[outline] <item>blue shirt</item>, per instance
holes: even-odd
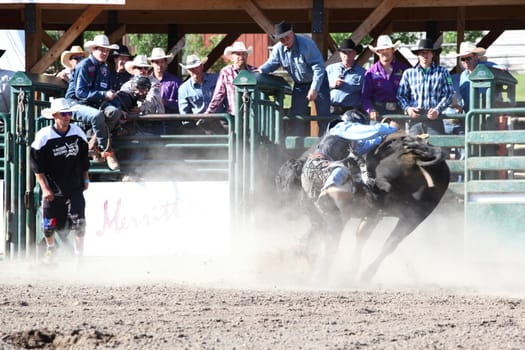
[[[433,63],[429,68],[423,69],[419,64],[412,68],[407,69],[403,73],[397,93],[398,103],[405,112],[408,107],[414,107],[428,110],[432,108],[436,109],[440,113],[451,104],[453,98],[454,92],[451,76],[445,68]]]
[[[309,38],[299,35],[294,34],[294,43],[290,50],[280,42],[274,45],[269,58],[260,68],[261,72],[267,74],[276,70],[281,66],[287,71],[291,78],[296,83],[311,83],[310,89],[319,91],[326,73],[324,60],[319,50],[314,41]]]
[[[355,62],[351,68],[347,68],[341,63],[335,63],[327,66],[326,69],[330,86],[330,101],[331,105],[343,107],[351,107],[358,108],[361,104],[361,94],[363,83],[363,78],[366,70],[356,63]],[[331,88],[334,86],[336,79],[343,79],[344,83],[338,88]]]
[[[353,150],[359,155],[363,155],[380,144],[384,137],[397,131],[398,129],[387,124],[381,123],[377,123],[373,125],[368,125],[351,122],[341,122],[332,127],[328,132],[329,134],[341,137],[348,140],[356,141],[357,147]]]
[[[470,78],[469,80],[470,73],[466,68],[460,75],[459,82],[459,86],[458,103],[463,107],[464,112],[468,112],[470,108]],[[492,67],[496,66],[496,64],[492,62],[478,62],[478,64],[482,64],[487,66]]]
[[[99,108],[106,99],[106,92],[111,90],[111,74],[108,65],[105,63],[98,62],[92,55],[78,63],[74,70],[72,79],[68,87],[65,98],[77,100],[81,104],[88,105],[95,108]]]
[[[204,73],[202,84],[198,84],[194,80],[190,78],[179,87],[178,94],[178,98],[179,114],[198,114],[205,113],[211,100],[218,77],[218,73]],[[218,111],[219,113],[223,111]]]

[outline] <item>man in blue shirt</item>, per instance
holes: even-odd
[[[341,62],[335,63],[328,65],[326,69],[329,81],[331,102],[331,111],[333,114],[340,115],[351,109],[359,109],[361,105],[361,94],[365,69],[355,62],[356,55],[362,52],[362,45],[357,45],[350,39],[344,39],[338,49]]]
[[[267,74],[276,70],[282,66],[288,73],[294,83],[291,109],[289,113],[291,117],[309,115],[308,110],[309,101],[315,103],[317,115],[326,117],[330,115],[330,92],[323,58],[313,39],[295,34],[292,27],[289,23],[282,21],[274,26],[274,33],[272,37],[275,41],[279,41],[273,48],[269,58],[258,70],[260,73]],[[290,135],[305,136],[305,122],[293,118],[290,122]],[[319,122],[320,134],[324,133],[328,122]]]
[[[73,118],[90,126],[93,132],[94,136],[90,142],[90,151],[94,152],[94,159],[98,161],[100,157],[105,158],[108,166],[113,171],[119,169],[119,164],[115,154],[111,147],[110,134],[117,124],[122,114],[117,101],[117,92],[111,89],[110,71],[106,62],[111,50],[119,49],[117,44],[110,45],[106,35],[97,35],[94,39],[85,43],[84,48],[91,53],[89,57],[81,61],[75,68],[65,96],[71,104],[79,106],[73,113]],[[99,150],[96,145],[98,141]]]
[[[427,134],[444,134],[444,126],[443,121],[438,118],[442,111],[451,104],[454,93],[452,79],[448,71],[443,67],[438,66],[434,61],[434,56],[441,52],[441,48],[434,48],[433,42],[428,39],[421,39],[416,48],[411,50],[418,58],[418,64],[412,68],[406,69],[403,73],[397,93],[397,98],[399,105],[402,109],[411,119],[409,123],[410,127],[409,131],[410,135]]]
[[[201,59],[195,54],[187,56],[186,65],[179,63],[181,67],[187,70],[190,77],[179,87],[178,95],[179,114],[200,114],[205,113],[211,100],[219,74],[204,72],[204,65],[207,61],[207,57]],[[224,112],[221,110],[216,113]]]

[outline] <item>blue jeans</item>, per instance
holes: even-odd
[[[85,105],[77,104],[75,108],[79,108],[73,112],[73,118],[78,121],[91,126],[93,132],[97,137],[98,144],[101,149],[106,149],[109,143],[110,133],[115,127],[121,116],[121,110],[112,105],[107,105],[101,110]]]
[[[292,98],[290,114],[291,117],[298,116],[309,116],[307,94],[310,89],[311,83],[295,83],[292,93]],[[326,74],[319,91],[318,90],[318,95],[315,101],[317,115],[326,117],[330,116],[330,93],[328,80]],[[306,124],[304,121],[296,119],[291,119],[289,125],[289,134],[296,136],[306,136]],[[326,130],[329,121],[323,121],[319,123],[319,136],[321,136]]]

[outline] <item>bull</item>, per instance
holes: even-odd
[[[363,247],[382,217],[389,216],[398,218],[397,223],[389,235],[378,255],[364,270],[360,276],[360,281],[370,281],[376,273],[384,259],[395,251],[396,247],[428,217],[439,203],[448,187],[450,175],[444,154],[440,148],[431,146],[422,139],[410,137],[402,133],[396,133],[389,136],[372,152],[367,157],[368,166],[375,171],[375,185],[370,189],[365,186],[354,186],[352,191],[327,190],[321,202],[321,198],[309,198],[304,189],[305,163],[313,148],[303,154],[300,158],[288,160],[281,166],[275,179],[278,191],[286,201],[298,201],[310,220],[310,227],[305,236],[307,242],[312,242],[312,236],[321,237],[324,247],[321,258],[325,274],[336,254],[341,236],[346,223],[352,217],[361,218],[356,233],[356,242],[352,257],[352,273],[357,274],[360,269]]]

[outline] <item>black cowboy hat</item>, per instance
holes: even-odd
[[[128,47],[124,45],[119,45],[119,49],[117,50],[113,50],[111,53],[111,57],[114,58],[118,56],[127,56],[131,58],[132,56],[129,51]]]
[[[292,25],[285,21],[282,21],[274,25],[274,33],[270,35],[273,40],[276,41],[284,37],[293,31]]]
[[[421,51],[425,50],[429,50],[439,54],[441,52],[441,48],[435,48],[434,45],[433,41],[429,39],[420,39],[418,42],[417,46],[411,49],[412,53],[416,55]]]
[[[344,39],[341,43],[338,48],[338,51],[348,51],[352,50],[356,52],[356,54],[360,54],[362,52],[363,48],[361,44],[356,45],[352,39],[348,38],[349,39]]]

